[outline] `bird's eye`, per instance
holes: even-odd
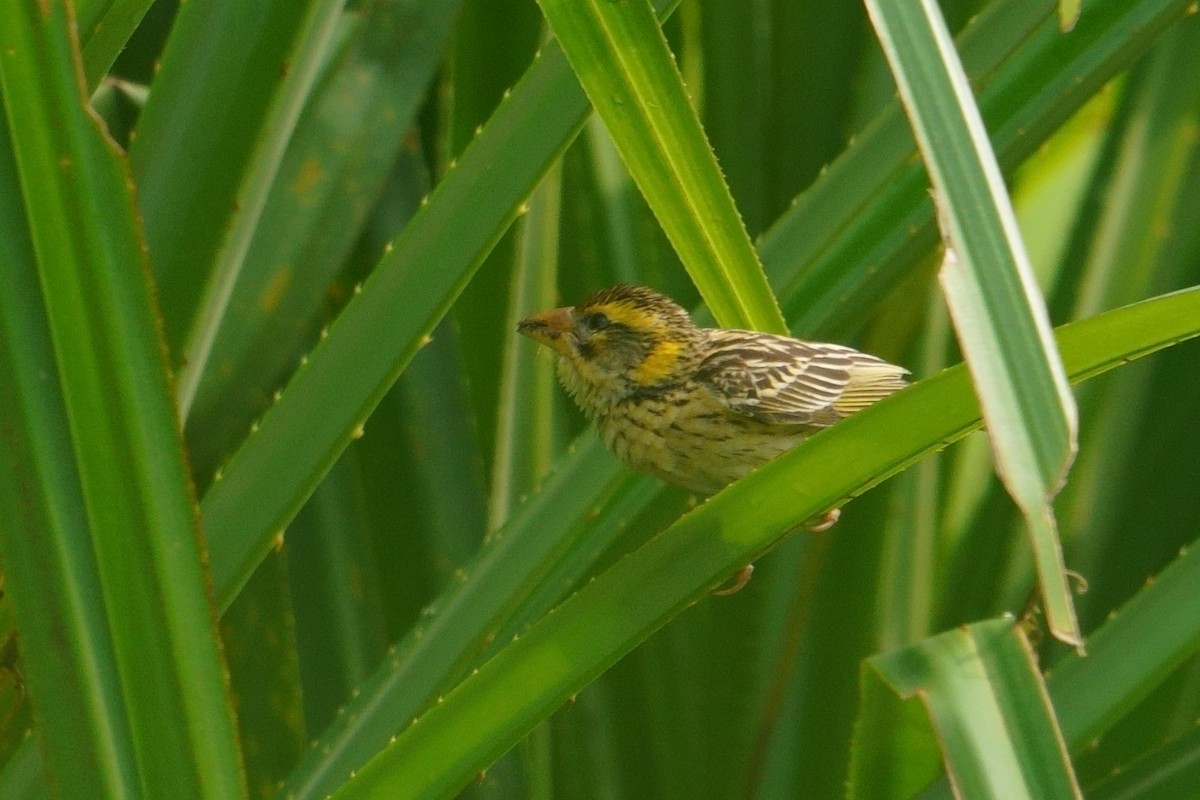
[[[598,331],[609,327],[611,323],[610,319],[603,312],[592,312],[585,315],[582,320],[584,327],[590,331]]]

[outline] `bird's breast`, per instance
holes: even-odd
[[[710,393],[700,392],[685,396],[668,393],[658,397],[639,397],[616,405],[608,414],[596,417],[597,428],[603,442],[619,459],[635,469],[653,474],[667,482],[704,495],[712,494],[771,458],[795,445],[803,438],[804,432],[794,427],[765,424],[732,412]]]

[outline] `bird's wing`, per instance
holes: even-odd
[[[877,358],[840,345],[806,342],[786,337],[738,330],[709,329],[710,352],[697,369],[697,379],[706,384],[735,412],[770,423],[827,426],[906,386],[903,377],[908,371]]]

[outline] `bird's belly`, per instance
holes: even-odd
[[[768,460],[793,447],[805,437],[806,430],[795,426],[771,425],[736,414],[714,402],[699,400],[683,403],[650,398],[637,405],[620,406],[598,420],[598,430],[605,445],[622,461],[635,469],[653,474],[667,482],[704,495],[712,494]]]

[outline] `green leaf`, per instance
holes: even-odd
[[[141,786],[176,797],[235,797],[244,794],[238,750],[199,544],[200,539],[168,379],[126,164],[86,109],[64,3],[26,2],[0,17],[0,72],[13,147],[70,433],[74,459],[96,559]]]
[[[343,4],[337,0],[309,0],[298,8],[295,2],[216,0],[181,5],[130,151],[142,218],[173,361],[182,365],[177,400],[186,417],[211,350],[211,346],[285,148],[330,43]]]
[[[198,478],[204,486],[221,460],[237,445],[315,338],[331,283],[343,267],[394,164],[417,160],[409,151],[399,154],[449,35],[457,4],[433,0],[414,3],[384,0],[371,3],[350,29],[348,39],[317,84],[291,136],[216,331],[207,367],[193,377],[199,381],[186,425],[189,450]]]
[[[372,579],[372,554],[360,476],[364,460],[360,449],[350,449],[341,458],[290,527],[286,551],[287,573],[295,616],[296,644],[303,683],[304,717],[309,731],[321,730],[368,676],[386,648],[385,621],[378,587]]]
[[[29,746],[28,739],[26,745],[18,749],[11,759],[6,762],[0,776],[0,795],[15,800],[45,800],[49,795],[45,784],[44,763],[38,758],[39,752],[35,747]],[[79,796],[104,797],[102,794],[93,793]],[[117,796],[132,797],[137,795],[126,794]]]
[[[1089,787],[1087,797],[1091,800],[1135,800],[1139,798],[1186,798],[1200,782],[1200,728],[1194,728],[1190,732],[1153,750],[1133,763],[1124,765],[1107,780],[1094,787]]]
[[[521,496],[532,490],[549,471],[552,457],[559,450],[555,446],[553,363],[517,337],[510,336],[504,345],[496,441],[489,501],[489,530],[500,528]],[[550,308],[554,305],[560,219],[561,168],[555,166],[543,180],[529,202],[529,208],[519,232],[518,252],[512,282],[508,330],[515,330],[517,322],[534,309]]]
[[[864,668],[864,688],[868,702],[868,713],[881,702],[869,686],[873,678],[887,683],[903,700],[919,696],[931,719],[956,791],[966,798],[1082,798],[1028,642],[1013,621],[1002,619],[976,623],[866,660]],[[851,797],[880,797],[886,786],[895,790],[887,796],[909,797],[921,784],[893,787],[879,781],[878,764],[859,764],[851,776]],[[884,720],[870,721],[869,717],[859,736],[884,740],[895,729]],[[911,754],[898,754],[897,767],[911,770]]]
[[[861,662],[859,680],[860,698],[847,781],[846,797],[855,800],[864,797],[892,800],[905,800],[938,775],[942,762],[942,755],[931,716],[922,704],[900,697],[895,689],[884,680],[875,664],[882,655]]]
[[[297,644],[291,598],[282,588],[286,581],[284,559],[278,554],[271,554],[255,574],[251,582],[221,620],[222,643],[229,670],[232,697],[237,712],[238,736],[243,749],[246,780],[251,798],[269,798],[308,743],[302,711],[302,691],[297,660]]]
[[[528,68],[547,39],[542,13],[534,2],[513,3],[494,0],[465,0],[454,22],[454,34],[442,58],[446,67],[439,74],[437,99],[438,124],[423,124],[424,143],[433,174],[440,176],[453,169],[456,161]],[[504,347],[513,337],[507,314],[516,255],[518,229],[514,225],[491,249],[448,313],[446,325],[455,329],[456,359],[467,378],[472,431],[482,455],[483,475],[490,476],[494,468],[491,462],[497,446],[497,415]]]
[[[95,89],[126,45],[154,0],[80,0],[75,5],[85,84],[89,92]]]
[[[1088,657],[1072,654],[1053,667],[1048,678],[1051,697],[1060,717],[1064,736],[1073,751],[1081,750],[1176,668],[1200,649],[1200,598],[1194,590],[1200,575],[1200,548],[1191,547],[1088,638]]]
[[[541,6],[585,92],[608,129],[622,157],[717,320],[724,326],[786,332],[785,324],[686,92],[662,33],[647,0],[614,3],[606,0],[540,0]]]
[[[3,468],[0,472],[0,551],[4,556],[6,601],[11,602],[18,623],[26,689],[39,703],[35,720],[47,770],[64,796],[107,798],[140,797],[135,754],[131,746],[129,723],[122,701],[115,658],[59,378],[12,150],[7,115],[0,105],[0,225],[5,233],[0,239],[0,375],[0,435],[5,443]],[[30,773],[10,764],[2,790],[16,793],[9,781]],[[28,762],[38,750],[27,745]],[[60,702],[41,703],[41,698],[57,698]],[[41,763],[32,771],[40,777]]]
[[[1077,448],[1077,411],[1054,342],[1044,301],[1039,293],[995,157],[950,36],[937,8],[914,0],[869,0],[868,8],[891,65],[933,184],[947,251],[939,278],[982,405],[998,473],[1027,518],[1051,633],[1067,642],[1078,645],[1081,639],[1065,574],[1050,501],[1062,486]]]

